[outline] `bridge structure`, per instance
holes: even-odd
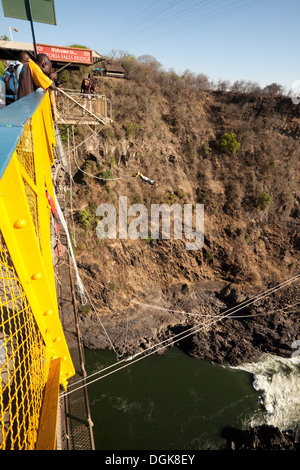
[[[93,94],[86,94],[73,90],[63,89],[57,88],[56,91],[52,91],[53,103],[54,122],[58,125],[89,125],[93,126],[106,125],[113,121],[112,108],[111,102],[105,95]]]
[[[0,228],[0,450],[11,450],[93,449],[92,421],[89,412],[87,392],[81,397],[86,413],[84,417],[77,416],[71,397],[62,402],[59,392],[67,390],[68,384],[77,377],[85,377],[82,341],[76,318],[72,336],[72,347],[66,333],[62,316],[63,305],[61,288],[58,287],[55,263],[54,247],[57,240],[54,228],[53,201],[57,201],[53,181],[55,166],[54,152],[56,147],[55,124],[75,124],[104,125],[112,120],[110,105],[105,97],[93,97],[91,106],[80,97],[60,91],[51,96],[50,92],[37,91],[0,110],[0,209],[1,213]],[[76,311],[76,298],[72,277],[70,272],[70,281],[67,300]],[[85,444],[71,437],[72,429],[79,435],[85,434]],[[73,425],[80,422],[82,427]]]

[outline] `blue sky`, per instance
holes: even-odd
[[[174,69],[178,74],[188,70],[197,74],[203,73],[213,80],[226,79],[232,83],[236,80],[244,79],[258,82],[262,86],[275,82],[289,88],[294,80],[300,80],[299,52],[300,40],[300,0],[111,0],[107,2],[96,0],[55,0],[57,26],[35,23],[36,40],[41,43],[65,46],[77,43],[85,45],[104,55],[109,54],[112,50],[125,51],[138,57],[145,54],[153,55],[162,65],[165,70]],[[9,34],[9,26],[20,29],[18,33],[13,32],[13,40],[20,42],[32,42],[29,22],[5,17],[0,6],[0,34]]]

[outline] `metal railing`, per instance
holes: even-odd
[[[68,380],[75,372],[59,318],[51,246],[50,220],[51,210],[46,194],[54,199],[51,171],[53,163],[53,147],[55,140],[52,117],[52,111],[49,93],[37,91],[0,111],[0,210],[1,214],[0,229],[0,449],[7,450],[55,449],[55,445],[58,399],[60,385],[66,390]]]
[[[56,124],[76,124],[105,125],[112,121],[112,108],[110,100],[103,95],[93,94],[84,94],[75,90],[63,89],[58,88],[52,92],[53,100],[54,120]]]

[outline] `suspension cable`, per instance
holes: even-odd
[[[239,308],[232,308],[224,312],[222,315],[218,315],[215,319],[208,323],[199,327],[199,324],[189,329],[161,342],[156,344],[141,352],[136,354],[133,359],[129,363],[122,366],[110,372],[87,383],[86,385],[89,385],[104,378],[137,362],[165,348],[165,346],[171,346],[180,341],[202,330],[223,319],[230,317],[233,309],[235,313],[245,307],[244,302],[237,306]],[[258,301],[296,281],[300,279],[300,273],[294,277],[256,296],[248,301],[247,306],[248,306]],[[121,363],[118,362],[106,368],[92,374],[85,378],[89,378],[95,375],[101,373],[110,368]],[[62,396],[66,396],[83,387],[81,386],[77,388],[67,392],[63,393]],[[145,355],[145,352],[152,350],[152,349],[157,348],[153,351]],[[143,354],[144,355],[136,359],[135,358]],[[124,363],[125,360],[120,361]],[[160,346],[158,349],[156,346]],[[183,336],[179,338],[182,334]]]

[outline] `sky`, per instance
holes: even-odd
[[[275,82],[290,90],[293,82],[300,80],[299,50],[300,42],[300,0],[112,0],[108,1],[94,0],[55,0],[55,6],[57,25],[34,23],[36,39],[38,43],[66,46],[73,44],[81,44],[93,49],[102,55],[110,55],[112,51],[124,51],[137,57],[147,54],[156,58],[164,70],[174,70],[178,75],[188,70],[196,74],[204,74],[212,81],[229,80],[232,84],[237,80],[249,80],[258,83],[262,87]],[[9,27],[18,28],[19,32],[12,31],[13,40],[19,42],[33,42],[29,22],[5,17],[0,5],[0,35],[6,34],[10,38]]]

